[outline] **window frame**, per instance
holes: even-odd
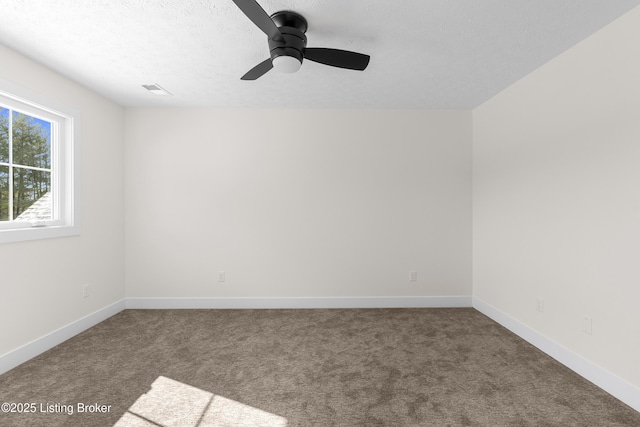
[[[12,242],[70,236],[80,234],[80,197],[79,132],[80,122],[79,113],[73,109],[50,100],[43,96],[9,82],[0,79],[0,104],[14,111],[52,122],[51,137],[51,168],[52,220],[35,222],[21,221],[0,221],[0,244]]]

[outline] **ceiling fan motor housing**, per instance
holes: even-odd
[[[268,41],[272,61],[277,58],[283,56],[293,57],[302,64],[307,41],[305,33],[307,29],[307,22],[305,18],[295,12],[287,11],[273,13],[270,17],[279,29],[286,43],[279,42],[269,39]]]

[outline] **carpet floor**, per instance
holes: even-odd
[[[0,403],[8,401],[15,412],[0,412],[0,426],[221,426],[229,427],[362,426],[640,426],[640,414],[472,308],[464,309],[329,309],[299,310],[126,310],[0,376]]]

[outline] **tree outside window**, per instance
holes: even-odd
[[[45,221],[51,219],[51,199],[49,195],[51,188],[51,123],[47,121],[0,106],[0,221],[24,220],[35,221]]]

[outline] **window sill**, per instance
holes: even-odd
[[[7,243],[23,241],[44,239],[80,235],[80,228],[77,224],[72,226],[66,225],[52,225],[50,226],[43,226],[8,229],[0,229],[0,243]]]

